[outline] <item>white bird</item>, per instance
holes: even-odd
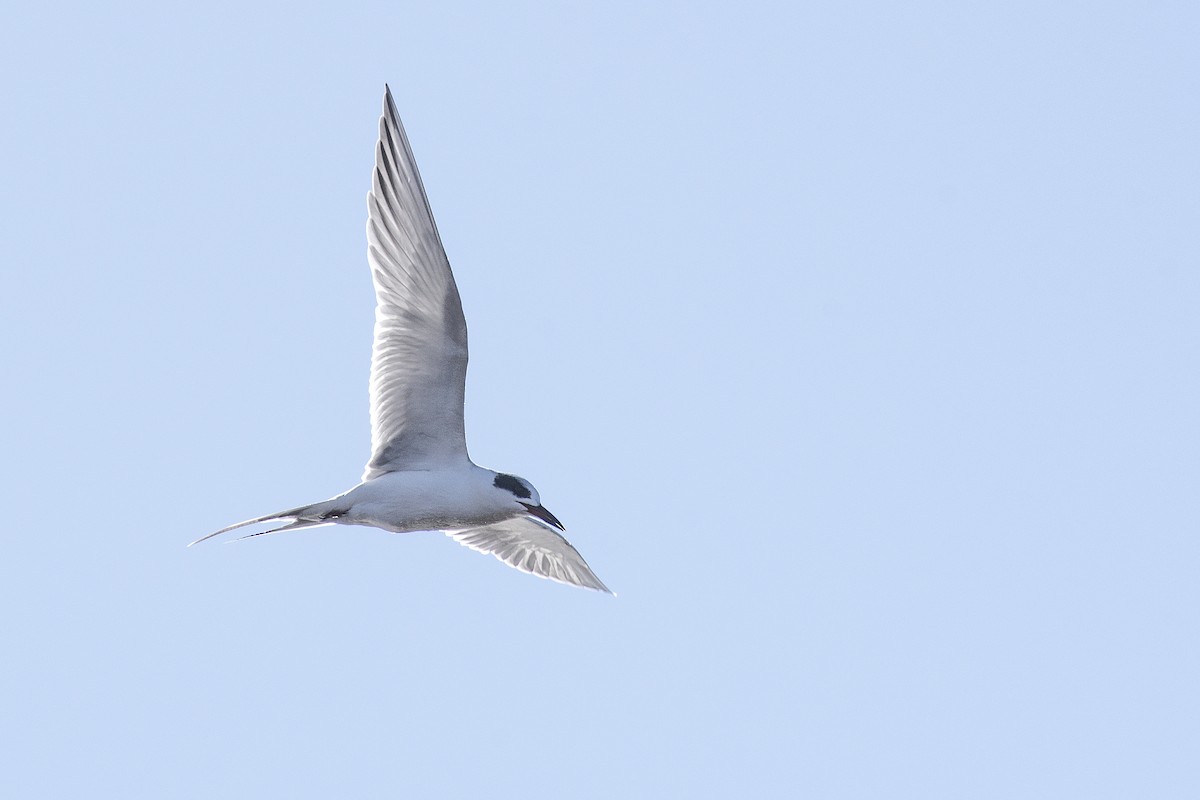
[[[377,300],[370,384],[372,451],[360,484],[335,498],[240,522],[197,540],[193,544],[250,524],[287,519],[288,524],[250,536],[332,524],[366,525],[392,532],[442,531],[464,545],[494,556],[514,568],[559,582],[610,592],[561,533],[563,524],[541,504],[538,492],[526,479],[478,467],[468,457],[464,429],[465,377],[468,359],[466,326],[459,295],[408,141],[390,92],[386,87],[372,185],[368,194],[367,249]]]

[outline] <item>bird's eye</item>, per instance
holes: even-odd
[[[518,498],[530,498],[531,494],[530,490],[522,480],[514,476],[506,474],[498,474],[494,480],[494,486],[508,491]]]

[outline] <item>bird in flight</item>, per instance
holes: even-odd
[[[464,428],[465,377],[468,359],[466,325],[456,284],[406,135],[391,94],[386,86],[366,221],[369,258],[377,300],[370,381],[371,455],[359,485],[333,498],[240,522],[198,539],[194,544],[250,524],[286,520],[284,525],[251,536],[336,524],[372,526],[390,532],[441,531],[470,548],[491,554],[512,567],[550,580],[611,593],[562,534],[563,524],[542,505],[537,490],[524,478],[479,467],[468,457]]]

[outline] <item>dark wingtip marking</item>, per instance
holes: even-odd
[[[508,491],[518,498],[531,498],[531,492],[519,479],[514,476],[506,474],[497,474],[494,480],[494,486]]]

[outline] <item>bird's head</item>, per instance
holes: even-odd
[[[542,506],[537,490],[527,480],[511,474],[497,473],[493,481],[493,486],[502,493],[506,494],[518,513],[534,517],[561,531],[565,530],[562,524],[552,513]]]

